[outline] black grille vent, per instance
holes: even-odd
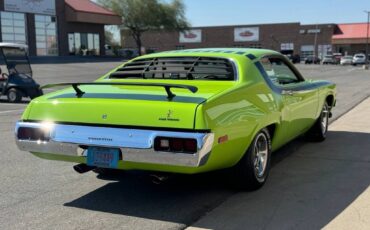
[[[155,79],[177,79],[181,80],[185,79],[192,80],[235,80],[235,75],[233,65],[229,60],[220,58],[198,57],[165,57],[161,58],[141,59],[126,64],[115,72],[110,75],[110,79],[132,78]]]

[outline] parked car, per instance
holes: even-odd
[[[327,81],[317,80],[306,80],[293,65],[282,55],[274,51],[255,49],[220,49],[200,49],[164,52],[141,56],[123,64],[94,82],[66,83],[47,85],[42,88],[73,86],[33,100],[27,108],[20,121],[16,125],[16,142],[20,150],[28,151],[40,158],[80,163],[75,166],[75,170],[82,173],[92,170],[102,173],[109,173],[109,169],[132,170],[146,170],[160,172],[193,174],[228,168],[233,172],[231,179],[241,189],[259,189],[266,181],[271,167],[271,153],[298,136],[305,135],[311,140],[322,141],[326,139],[329,119],[336,100],[336,85]]]
[[[340,64],[340,61],[343,56],[341,53],[333,53],[333,64]]]
[[[343,65],[351,65],[353,60],[353,56],[345,56],[341,58],[340,64]]]
[[[15,103],[21,102],[23,97],[28,97],[32,99],[42,95],[43,93],[40,87],[32,77],[32,69],[29,60],[27,50],[28,49],[27,45],[11,43],[0,43],[0,54],[5,62],[7,72],[3,72],[0,68],[0,95],[7,95],[8,102]]]
[[[319,64],[321,63],[321,59],[315,56],[307,56],[305,59],[305,64]]]
[[[332,55],[326,55],[323,57],[322,64],[326,65],[324,64],[334,64],[335,60],[334,61],[334,56]]]
[[[364,54],[355,54],[353,57],[352,64],[356,66],[358,64],[365,64],[366,62],[366,55]]]
[[[294,55],[289,55],[287,56],[290,61],[294,64],[300,63],[301,61],[301,59],[299,55],[297,54],[292,54]]]

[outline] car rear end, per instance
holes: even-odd
[[[353,56],[345,56],[341,58],[340,63],[342,65],[351,65],[353,61]]]
[[[237,82],[237,65],[229,59],[225,58],[194,56],[184,56],[159,57],[151,56],[147,58],[139,58],[122,66],[98,82],[107,84],[99,85],[74,85],[74,89],[70,88],[46,95],[31,102],[20,121],[16,124],[16,143],[21,150],[28,151],[41,158],[82,163],[94,167],[125,169],[138,169],[187,173],[193,173],[207,170],[205,166],[215,144],[214,140],[215,134],[205,123],[196,121],[202,120],[203,114],[197,113],[198,108],[209,99],[235,86]],[[196,93],[185,88],[181,89],[174,87],[174,83],[196,88]],[[114,83],[125,83],[126,85],[112,84]],[[126,83],[136,83],[131,85]]]
[[[334,57],[331,55],[328,55],[324,56],[322,63],[325,64],[333,64],[334,62]]]
[[[366,62],[366,58],[364,54],[358,54],[354,55],[353,59],[353,63],[354,65],[361,64],[365,64]]]

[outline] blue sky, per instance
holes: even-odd
[[[268,23],[291,22],[300,22],[304,24],[328,23],[367,22],[367,15],[362,11],[370,9],[370,0],[282,0],[278,1],[274,0],[261,0],[263,1],[253,0],[183,0],[186,6],[186,13],[187,17],[193,26],[206,26],[227,25],[250,24]]]

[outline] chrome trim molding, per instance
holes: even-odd
[[[123,161],[180,166],[199,167],[205,163],[204,159],[210,154],[214,140],[214,133],[196,133],[148,130],[86,126],[70,125],[47,123],[27,122],[18,121],[15,130],[16,144],[20,150],[38,153],[44,153],[71,156],[86,156],[86,150],[82,146],[95,146],[117,148],[121,150]],[[168,152],[159,152],[154,150],[153,145],[156,136],[166,137],[189,138],[193,138],[197,140],[198,150],[195,154],[191,154]],[[19,140],[17,136],[18,129],[22,127],[27,127],[47,130],[50,135],[50,141],[45,141]]]

